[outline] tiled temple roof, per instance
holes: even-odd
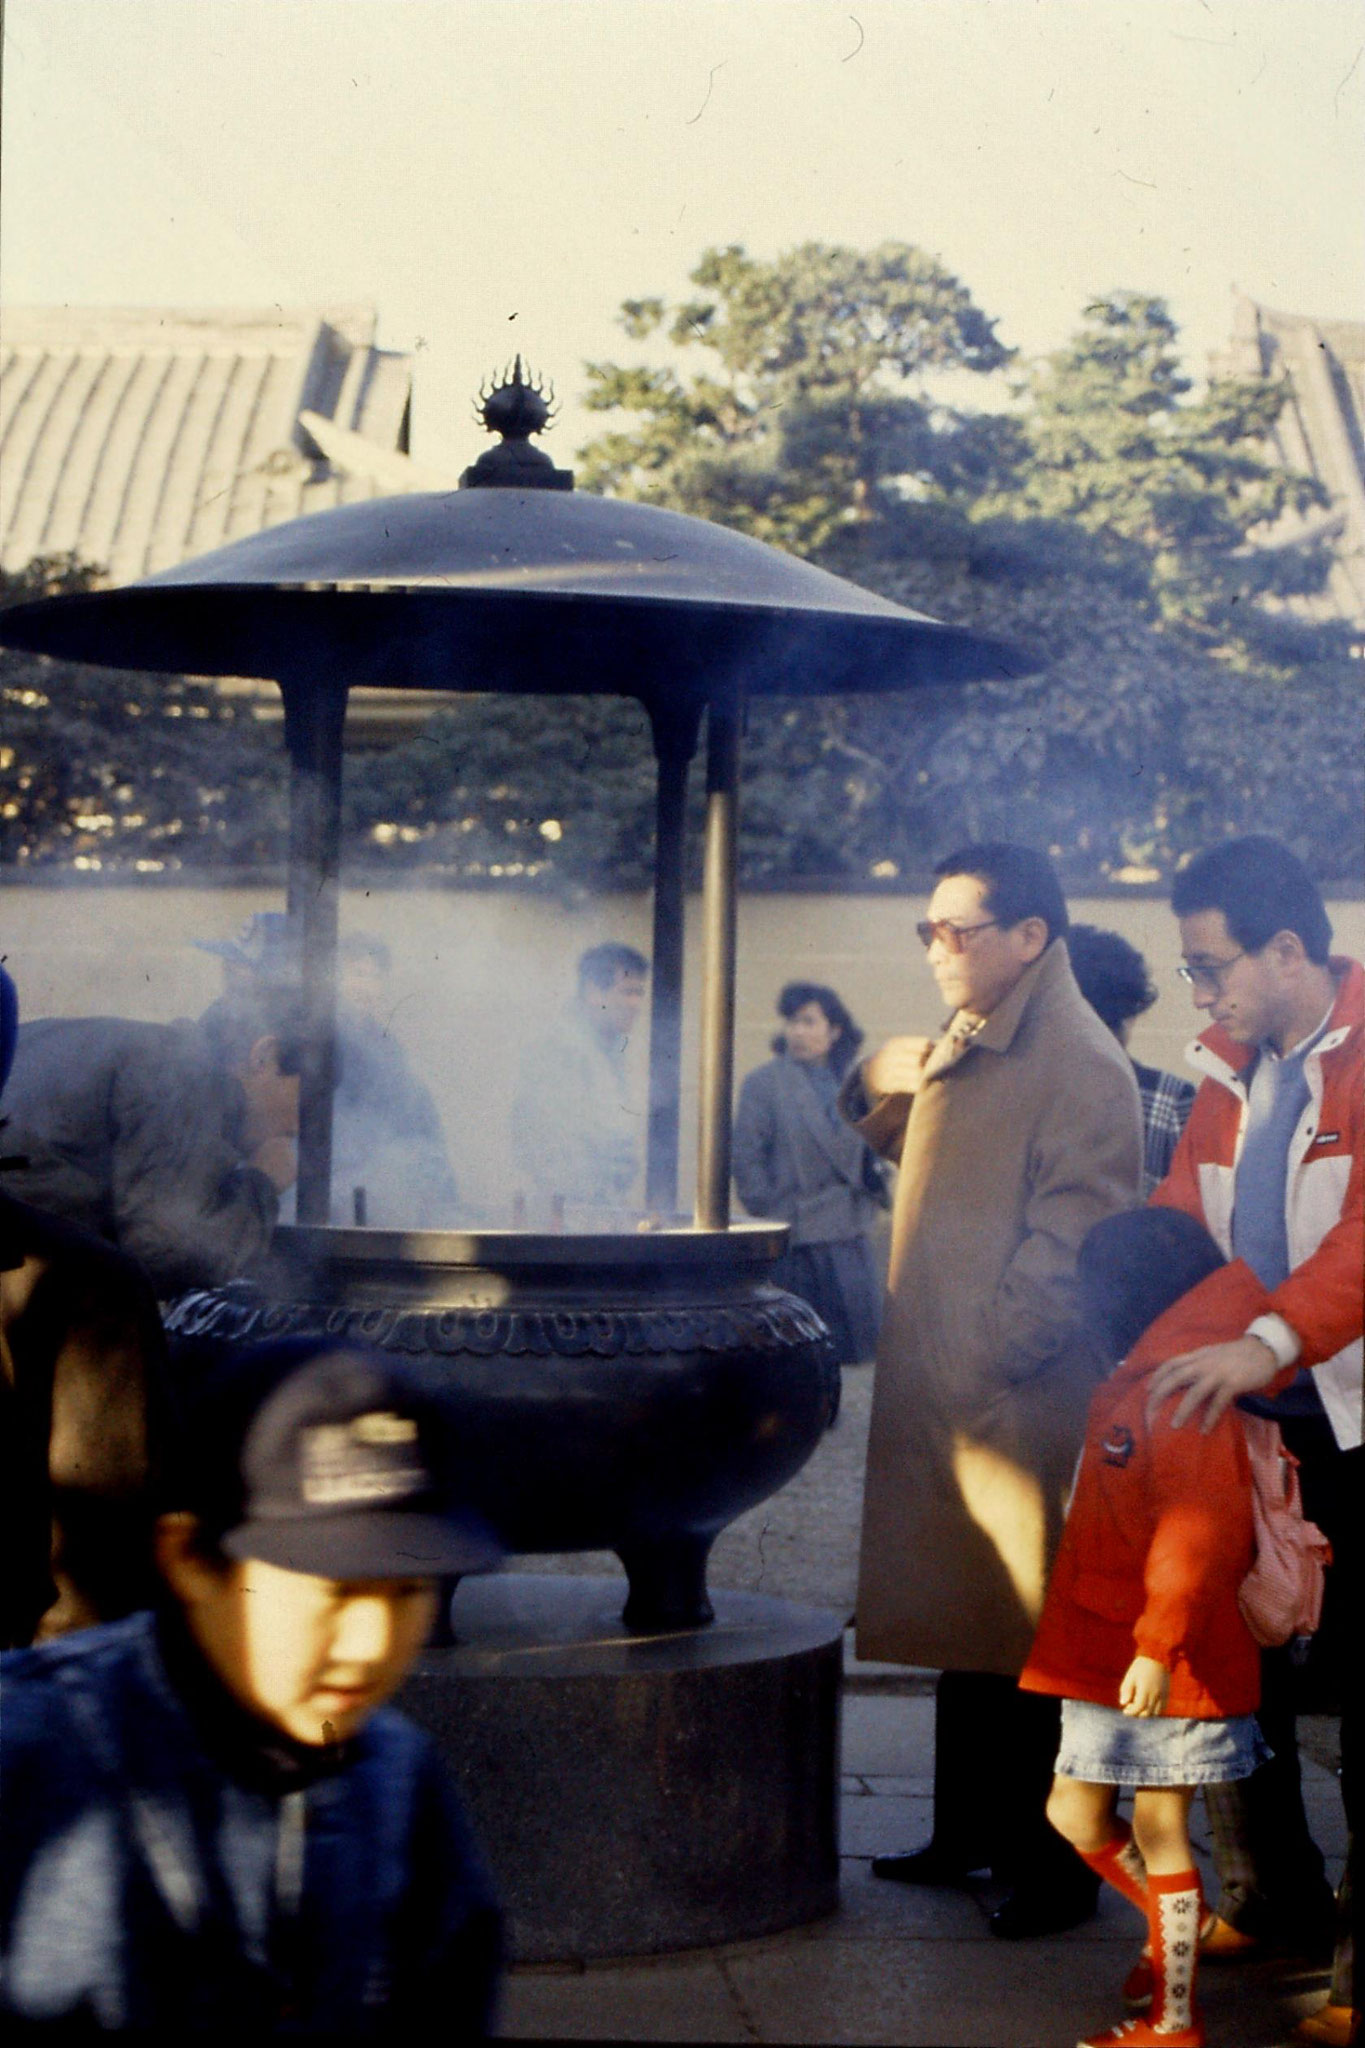
[[[73,553],[118,583],[132,580],[299,514],[408,489],[449,488],[454,480],[421,470],[408,457],[412,359],[375,347],[375,311],[353,306],[291,310],[7,308],[0,319],[0,565],[12,572],[37,556]],[[1336,538],[1336,558],[1326,591],[1294,608],[1365,625],[1365,324],[1276,312],[1239,296],[1231,344],[1211,366],[1225,375],[1288,375],[1291,393],[1272,438],[1276,460],[1317,476],[1333,496],[1331,512],[1283,522],[1272,538],[1278,546],[1326,529]]]
[[[1330,532],[1335,540],[1335,560],[1326,589],[1314,598],[1294,600],[1294,608],[1317,618],[1342,618],[1365,629],[1365,322],[1325,320],[1274,311],[1241,296],[1236,301],[1232,344],[1212,365],[1217,372],[1241,376],[1287,375],[1290,394],[1272,437],[1272,454],[1282,465],[1314,475],[1332,495],[1331,510],[1281,522],[1272,537],[1275,544],[1286,545],[1314,533]]]
[[[419,472],[405,475],[412,384],[410,358],[375,347],[376,315],[362,306],[297,310],[8,308],[0,321],[0,564],[13,572],[37,556],[73,553],[119,584],[304,513],[424,484]],[[307,430],[305,414],[342,429],[347,461],[329,460]],[[374,449],[374,468],[366,467],[366,443]]]

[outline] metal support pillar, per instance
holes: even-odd
[[[299,942],[306,1044],[300,1084],[299,1164],[295,1215],[300,1224],[326,1224],[330,1214],[333,1091],[336,1071],[335,1035],[342,742],[348,688],[334,680],[305,676],[281,681],[285,718],[285,737],[291,765],[289,862],[287,912]]]
[[[701,705],[650,705],[650,716],[657,767],[651,989],[650,1067],[646,1205],[652,1214],[670,1218],[677,1212],[681,1075],[681,1044],[684,959],[686,857],[685,813],[688,772],[698,739]]]
[[[708,710],[707,792],[703,880],[703,973],[701,1010],[700,1113],[695,1221],[699,1227],[726,1229],[730,1220],[730,1193],[736,933],[738,803],[743,712],[741,694],[737,688],[722,700],[713,699]]]

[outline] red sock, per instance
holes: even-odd
[[[1092,1853],[1078,1852],[1088,1867],[1146,1916],[1148,1909],[1147,1877],[1144,1864],[1129,1827],[1119,1822],[1121,1831],[1113,1836],[1100,1851]]]
[[[1148,1937],[1155,1985],[1147,2023],[1156,2030],[1175,2033],[1196,2028],[1198,2023],[1194,2004],[1194,1987],[1202,1909],[1202,1897],[1198,1872],[1194,1869],[1167,1875],[1148,1874]]]

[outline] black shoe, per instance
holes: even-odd
[[[1297,1914],[1292,1918],[1279,1918],[1271,1923],[1265,1945],[1270,1950],[1308,1962],[1331,1963],[1336,1943],[1335,1915],[1325,1911],[1316,1917]]]
[[[992,1935],[1009,1940],[1036,1938],[1068,1931],[1094,1916],[1097,1906],[1098,1890],[1098,1886],[1011,1893],[989,1917],[988,1926]]]
[[[986,1867],[986,1858],[977,1863],[965,1863],[948,1855],[932,1842],[915,1852],[903,1852],[873,1857],[871,1864],[872,1875],[881,1879],[909,1885],[950,1886],[963,1884],[972,1872]]]
[[[1242,1902],[1230,1921],[1237,1931],[1253,1936],[1266,1951],[1290,1955],[1306,1960],[1321,1960],[1332,1956],[1336,1932],[1336,1905],[1334,1893],[1325,1882],[1307,1880],[1291,1895],[1279,1890],[1269,1899],[1256,1892]]]

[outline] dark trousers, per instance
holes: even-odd
[[[1297,1717],[1300,1710],[1338,1708],[1341,1714],[1342,1790],[1349,1831],[1358,1827],[1362,1571],[1361,1489],[1365,1479],[1365,1450],[1339,1451],[1326,1421],[1289,1419],[1281,1426],[1287,1446],[1299,1460],[1305,1514],[1322,1528],[1333,1548],[1321,1624],[1306,1663],[1299,1667],[1287,1647],[1262,1653],[1262,1702],[1257,1716],[1275,1757],[1251,1777],[1234,1785],[1206,1788],[1205,1797],[1222,1891],[1220,1910],[1235,1925],[1257,1935],[1295,1934],[1322,1925],[1326,1904],[1325,1866],[1304,1812],[1297,1742]]]
[[[1083,1891],[1097,1888],[1098,1880],[1047,1820],[1045,1809],[1059,1742],[1060,1702],[1054,1698],[1020,1691],[1013,1679],[1001,1675],[944,1671],[936,1687],[934,1774],[934,1842],[946,1857],[966,1870],[989,1866],[996,1878],[1009,1885]]]

